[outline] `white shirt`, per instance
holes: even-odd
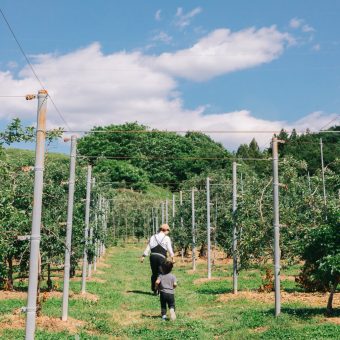
[[[155,246],[159,245],[163,248],[168,251],[171,257],[174,257],[174,253],[172,248],[171,241],[170,237],[166,236],[164,232],[163,233],[162,231],[157,234],[156,234],[151,237],[149,242],[145,250],[143,255],[146,256],[148,256],[152,248],[157,247]]]

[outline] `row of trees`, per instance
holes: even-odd
[[[28,275],[29,257],[29,236],[31,232],[32,219],[34,170],[34,153],[27,150],[4,148],[4,145],[9,145],[14,142],[30,142],[34,140],[34,129],[22,127],[20,121],[15,119],[0,136],[1,143],[0,150],[0,191],[1,195],[0,206],[0,288],[12,290],[20,284],[24,287],[28,286],[26,280]],[[41,264],[41,277],[46,279],[47,289],[53,289],[53,283],[52,278],[54,270],[62,270],[64,261],[69,167],[69,160],[68,156],[48,153],[45,156],[44,186],[43,199],[40,252]],[[75,188],[71,264],[73,276],[83,255],[84,243],[84,223],[85,207],[84,203],[86,180],[86,163],[79,161],[76,168],[76,183]],[[60,136],[61,130],[56,130],[48,133],[47,144]],[[93,198],[97,196],[96,190],[94,190]],[[91,223],[95,223],[93,217]],[[91,203],[95,205],[95,200]]]
[[[92,133],[79,140],[79,151],[82,157],[78,159],[77,168],[73,231],[72,261],[73,273],[81,258],[84,246],[84,208],[86,168],[88,161],[93,165],[96,183],[93,189],[91,224],[96,238],[103,240],[105,235],[96,227],[100,216],[96,215],[100,195],[110,203],[106,211],[106,218],[110,240],[127,239],[131,236],[138,238],[147,238],[156,226],[153,217],[158,211],[158,223],[161,222],[160,204],[168,197],[169,203],[169,222],[174,225],[173,236],[176,248],[189,253],[192,241],[190,190],[196,187],[196,245],[204,256],[207,236],[205,179],[208,175],[211,179],[211,201],[212,241],[231,255],[232,234],[233,222],[237,224],[239,248],[239,271],[255,264],[267,262],[272,256],[273,249],[271,161],[267,160],[270,150],[260,151],[254,139],[249,146],[241,146],[236,155],[240,157],[261,159],[256,162],[239,160],[238,189],[238,209],[234,220],[232,215],[231,164],[233,155],[208,137],[199,133],[189,133],[184,136],[156,131],[145,133],[146,127],[133,123],[119,126],[95,128],[103,133]],[[306,289],[335,291],[340,278],[339,199],[340,180],[339,173],[339,160],[333,155],[326,167],[327,205],[324,204],[320,168],[312,171],[307,161],[286,154],[280,161],[280,177],[281,245],[282,257],[287,264],[303,260],[304,264],[299,281]],[[0,283],[4,288],[13,289],[13,277],[27,277],[29,253],[28,241],[19,240],[18,236],[30,234],[33,185],[33,154],[0,148],[1,195],[0,208]],[[51,270],[56,266],[62,268],[65,246],[65,226],[67,203],[69,160],[65,156],[48,154],[46,160],[42,226],[41,255],[43,272],[47,271],[48,287],[52,289]],[[2,143],[9,144],[20,141],[31,141],[34,135],[32,128],[22,128],[19,120],[14,120],[0,136]],[[173,220],[171,208],[172,191],[176,194],[176,214]],[[93,246],[88,248],[88,259],[93,259],[95,251]],[[49,134],[50,141],[61,134],[59,130]],[[183,205],[179,204],[178,190],[183,190]]]
[[[308,291],[331,291],[328,308],[332,310],[332,298],[340,280],[340,241],[339,202],[338,190],[340,186],[340,176],[329,169],[326,171],[327,195],[327,206],[324,202],[320,170],[308,178],[306,171],[306,162],[287,158],[280,162],[280,212],[281,234],[280,247],[283,264],[287,266],[304,261],[298,280],[301,286]],[[237,223],[238,237],[238,246],[239,270],[248,269],[255,265],[264,265],[271,261],[273,254],[273,203],[272,180],[270,176],[266,178],[258,175],[244,163],[239,166],[238,183],[238,209],[234,221],[232,213],[232,191],[231,166],[228,177],[225,170],[210,172],[211,184],[211,240],[214,245],[223,249],[228,256],[232,256],[232,246],[233,224]],[[192,212],[191,189],[195,187],[195,215],[196,225],[195,236],[200,255],[205,256],[207,243],[206,174],[201,174],[181,183],[183,199],[182,206],[179,201],[179,193],[175,192],[175,218],[173,219],[171,195],[168,195],[169,208],[168,215],[169,224],[173,226],[172,235],[176,250],[188,256],[192,248]],[[120,236],[125,239],[131,236],[140,237],[149,235],[153,228],[152,209],[158,216],[159,225],[161,221],[161,203],[165,204],[165,199],[151,200],[141,193],[126,191],[121,200],[112,203],[113,224],[116,238]],[[306,172],[304,176],[300,175],[302,171]]]

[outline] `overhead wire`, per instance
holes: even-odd
[[[138,134],[136,133],[145,134],[170,133],[193,133],[216,134],[250,134],[254,133],[263,134],[271,134],[280,133],[282,129],[280,130],[222,130],[66,130],[63,132],[73,133],[96,134],[94,133],[102,134],[109,133],[116,134],[114,133],[131,134]],[[340,131],[330,131],[326,130],[322,133],[329,133],[340,132]],[[294,132],[293,130],[283,130],[288,133]],[[311,133],[317,133],[321,130],[317,130],[315,131],[311,131]],[[295,131],[298,133],[304,133],[307,131]]]
[[[16,35],[14,31],[6,17],[2,9],[0,7],[0,12],[18,47],[25,59],[28,65],[36,79],[42,88],[42,89],[46,90],[42,82],[34,68],[23,48]],[[64,132],[92,133],[107,133],[110,131],[82,131],[80,130],[72,132],[65,119],[56,105],[52,97],[48,95],[55,109],[62,120],[69,130]],[[198,131],[204,133],[276,133],[280,131]],[[338,115],[336,117],[319,130],[322,130],[334,121],[338,119]],[[166,131],[169,132],[185,133],[188,131]],[[139,133],[144,132],[154,132],[152,131],[144,131],[138,130]],[[117,130],[109,132],[116,132],[114,133],[120,132]],[[120,131],[125,133],[128,131]],[[208,55],[202,55],[205,57]],[[133,131],[129,131],[128,133],[130,133]],[[5,96],[0,96],[3,97]],[[159,132],[161,131],[156,131]],[[322,131],[325,132],[327,131]]]
[[[320,132],[327,132],[322,130],[331,124],[335,121],[337,121],[340,117],[340,115],[338,114],[334,117],[336,118],[334,118],[320,129]]]
[[[116,160],[123,159],[131,160],[129,159],[136,160],[186,160],[190,161],[195,160],[233,160],[258,161],[269,161],[273,159],[271,158],[257,158],[227,157],[162,157],[158,156],[153,157],[147,156],[137,156],[139,157],[133,156],[104,156],[100,155],[94,156],[80,155],[76,158],[83,159],[96,159],[111,160],[109,159]]]
[[[15,33],[5,15],[2,9],[0,7],[0,12],[5,22],[13,37],[15,41],[26,61],[34,76],[40,85],[42,89],[46,91],[48,93],[45,87],[39,77],[28,57],[18,39]],[[70,129],[70,128],[68,124],[59,110],[50,94],[48,94],[48,98],[49,97],[51,102],[59,116],[67,128]]]
[[[25,98],[27,96],[25,95],[0,95],[0,98],[23,98],[21,97]]]

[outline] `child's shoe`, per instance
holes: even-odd
[[[172,321],[176,320],[176,314],[174,309],[172,308],[170,308],[170,318]]]
[[[162,321],[166,321],[167,320],[167,316],[166,315],[162,315]]]

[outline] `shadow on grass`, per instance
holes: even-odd
[[[154,315],[144,314],[140,315],[143,317],[141,318],[152,319],[161,319],[161,318],[160,314]]]
[[[288,293],[293,293],[297,292],[299,293],[303,293],[304,291],[301,287],[295,286],[297,287],[284,287],[283,290],[284,291]]]
[[[204,286],[206,287],[201,287],[197,289],[197,293],[202,294],[209,294],[216,295],[230,293],[233,291],[231,288],[225,287],[214,287]]]
[[[150,292],[143,291],[139,290],[130,290],[126,292],[129,293],[139,294],[146,295],[150,295],[154,296],[154,293]]]
[[[340,309],[334,309],[331,315],[327,315],[327,309],[318,307],[312,308],[308,307],[304,308],[295,308],[285,307],[281,309],[283,313],[297,317],[301,319],[309,319],[316,316],[326,316],[331,318],[332,317],[339,317],[340,315]],[[274,310],[272,310],[272,313],[274,313]]]
[[[27,293],[28,289],[28,287],[26,286],[14,286],[14,288],[13,290],[9,290],[9,292],[22,292]],[[50,290],[46,287],[41,287],[40,290],[41,293],[48,292],[63,292],[62,288],[59,288]]]

